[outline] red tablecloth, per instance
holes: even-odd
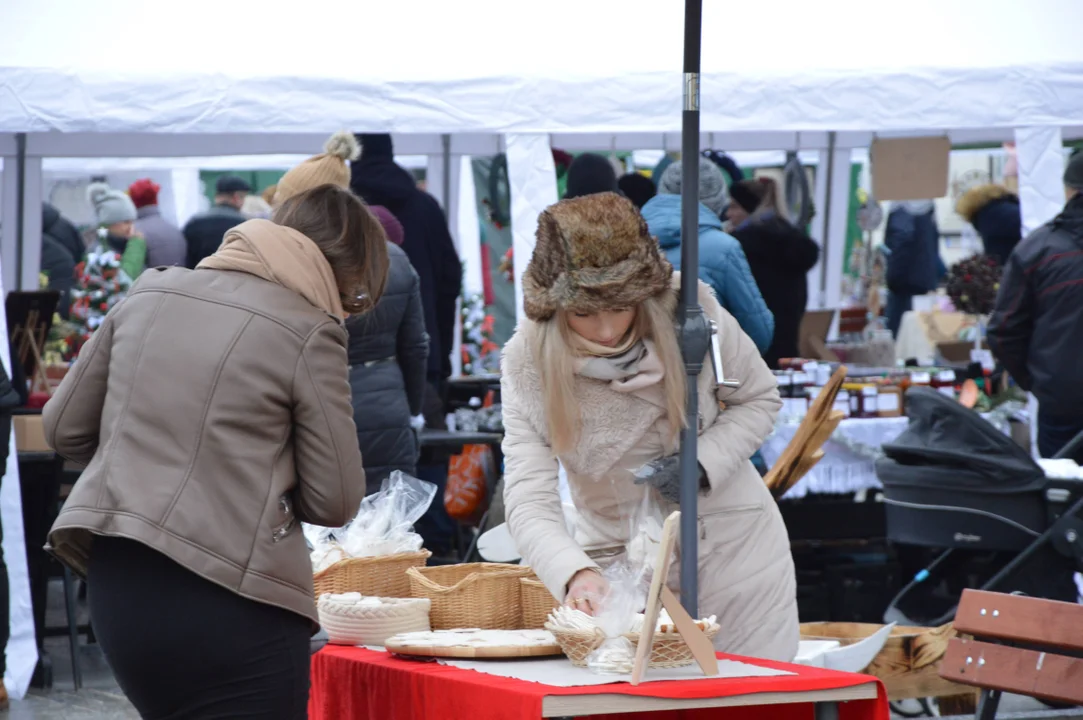
[[[402,660],[385,653],[350,647],[327,646],[313,657],[309,720],[540,720],[545,696],[567,695],[618,694],[672,698],[723,697],[768,692],[790,692],[844,688],[870,682],[878,682],[878,699],[840,703],[840,720],[889,720],[887,698],[882,684],[867,676],[723,655],[718,656],[797,673],[785,676],[645,683],[637,687],[624,684],[570,688],[554,687],[431,663]],[[614,720],[701,720],[723,717],[727,720],[750,720],[789,718],[813,719],[812,704],[799,704],[605,716]]]

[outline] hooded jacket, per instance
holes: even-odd
[[[1055,219],[1035,231],[1017,246],[1008,260],[988,328],[990,349],[1020,386],[1037,397],[1043,415],[1076,421],[1083,416],[1083,366],[1079,358],[1079,340],[1083,335],[1083,219],[1083,195],[1076,195]]]
[[[712,288],[721,304],[736,320],[762,353],[767,351],[773,339],[775,321],[756,283],[741,245],[736,239],[723,231],[721,219],[701,203],[699,209],[699,278]],[[680,195],[658,195],[647,202],[641,211],[652,235],[656,236],[667,259],[676,268],[680,268],[681,246]]]
[[[345,328],[334,307],[338,291],[321,280],[332,274],[319,249],[304,236],[264,220],[252,220],[216,259],[233,269],[158,268],[144,273],[83,347],[79,358],[43,411],[46,440],[62,457],[87,465],[49,534],[52,553],[77,572],[85,575],[95,535],[119,536],[142,542],[196,574],[247,598],[290,610],[318,622],[313,596],[312,568],[299,521],[340,528],[354,515],[364,494],[364,477],[349,398]]]
[[[770,367],[777,367],[780,358],[797,357],[799,328],[808,302],[807,275],[819,258],[819,246],[802,231],[777,215],[752,218],[731,232],[741,245],[758,288],[774,320],[773,340],[763,357]]]
[[[86,247],[82,237],[75,225],[61,215],[58,209],[48,203],[43,203],[43,222],[42,229],[43,233],[49,236],[68,251],[74,264],[81,262],[86,252]]]
[[[428,379],[433,382],[439,382],[451,375],[451,353],[454,342],[456,304],[461,292],[462,268],[443,210],[432,196],[418,189],[412,175],[394,162],[390,135],[361,135],[362,153],[360,159],[351,164],[351,189],[369,204],[385,206],[402,224],[404,232],[402,247],[419,277],[426,332],[429,336]]]
[[[1006,264],[1011,253],[1022,238],[1021,211],[1019,197],[1002,186],[994,184],[985,184],[970,189],[957,201],[956,210],[964,219],[972,225],[981,237],[985,254],[996,259],[1002,267]]]
[[[939,245],[940,235],[931,201],[927,209],[917,206],[923,212],[914,212],[915,205],[899,204],[889,213],[883,242],[891,254],[887,257],[886,284],[890,291],[906,296],[921,295],[936,289],[939,279]]]

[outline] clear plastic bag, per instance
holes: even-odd
[[[607,640],[587,657],[587,668],[598,674],[627,674],[632,672],[636,649],[624,635],[635,630],[642,622],[642,613],[644,609],[661,536],[661,510],[651,493],[647,493],[637,511],[628,518],[628,549],[621,559],[603,570],[603,576],[609,584],[609,590],[594,618],[598,628],[605,634]]]
[[[437,490],[436,485],[415,478],[396,470],[383,483],[379,492],[365,498],[355,518],[345,528],[329,529],[306,525],[304,531],[312,553],[312,561],[316,572],[342,559],[358,557],[370,557],[420,551],[422,547],[422,537],[413,531],[413,524],[422,517],[431,504]]]

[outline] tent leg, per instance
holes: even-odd
[[[687,374],[686,426],[681,433],[680,464],[681,487],[680,491],[681,593],[682,604],[692,617],[698,617],[698,521],[699,466],[697,458],[698,440],[698,377],[711,344],[711,328],[698,300],[698,198],[700,137],[699,94],[702,24],[702,0],[685,0],[684,53],[684,104],[682,116],[681,291],[679,315],[680,344]]]

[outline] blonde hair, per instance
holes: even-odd
[[[580,439],[582,419],[575,377],[576,354],[572,347],[570,329],[565,311],[560,310],[549,320],[538,324],[532,350],[540,376],[550,449],[558,456],[574,450]],[[651,339],[664,370],[662,383],[665,402],[665,415],[670,427],[669,442],[675,442],[680,430],[685,426],[686,380],[671,307],[660,295],[644,300],[638,307],[633,329],[639,339]]]

